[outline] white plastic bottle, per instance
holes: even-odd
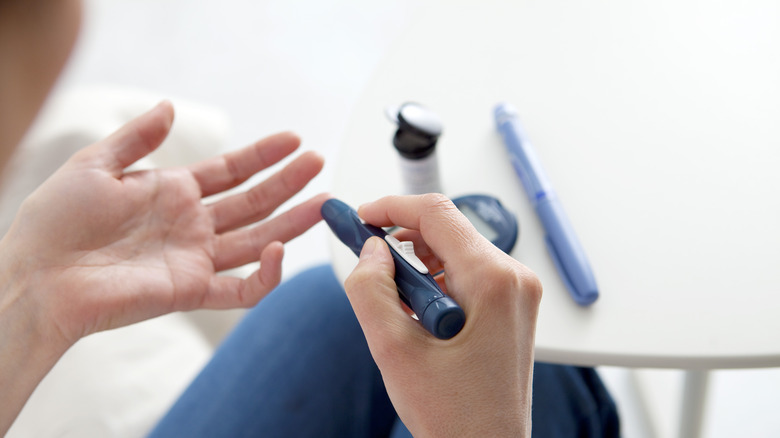
[[[439,117],[427,109],[415,103],[405,103],[396,110],[388,110],[388,116],[397,123],[398,127],[393,139],[393,144],[398,152],[405,194],[442,193],[436,149],[437,141],[442,132],[442,123]]]

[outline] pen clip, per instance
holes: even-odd
[[[558,271],[565,286],[576,303],[582,306],[586,306],[592,304],[599,295],[590,295],[584,296],[575,288],[573,283],[570,278],[569,274],[560,260],[560,256],[554,244],[549,236],[545,235],[545,241],[548,251],[552,258],[555,266]]]

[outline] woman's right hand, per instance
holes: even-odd
[[[394,264],[387,245],[380,238],[371,238],[364,246],[357,266],[345,283],[347,294],[365,334],[372,354],[381,372],[390,398],[399,416],[415,437],[490,436],[530,436],[534,335],[542,288],[534,273],[487,241],[445,196],[432,194],[406,197],[392,196],[361,206],[358,214],[368,223],[382,227],[395,225],[404,228],[396,237],[414,242],[416,253],[433,273],[444,269],[443,278],[437,278],[443,290],[460,304],[466,315],[466,322],[461,332],[450,340],[441,340],[434,337],[408,315],[399,298],[394,280]]]

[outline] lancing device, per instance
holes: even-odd
[[[465,323],[465,314],[459,305],[450,297],[444,294],[422,261],[415,255],[412,242],[402,242],[378,227],[362,222],[356,211],[340,200],[330,198],[321,208],[322,217],[337,237],[357,255],[359,255],[365,242],[372,236],[378,236],[387,242],[394,260],[395,270],[395,281],[400,298],[415,314],[425,329],[439,339],[450,339],[460,331]]]

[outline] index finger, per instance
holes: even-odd
[[[358,211],[360,217],[370,224],[382,227],[395,225],[405,228],[419,231],[428,246],[446,267],[448,261],[470,259],[484,255],[486,251],[492,251],[493,245],[483,237],[448,198],[440,194],[427,194],[412,196],[389,196],[360,207]]]
[[[202,197],[206,197],[235,187],[244,182],[258,172],[275,164],[295,151],[300,146],[300,139],[295,134],[284,132],[267,137],[247,147],[191,165],[189,169],[201,188]]]

